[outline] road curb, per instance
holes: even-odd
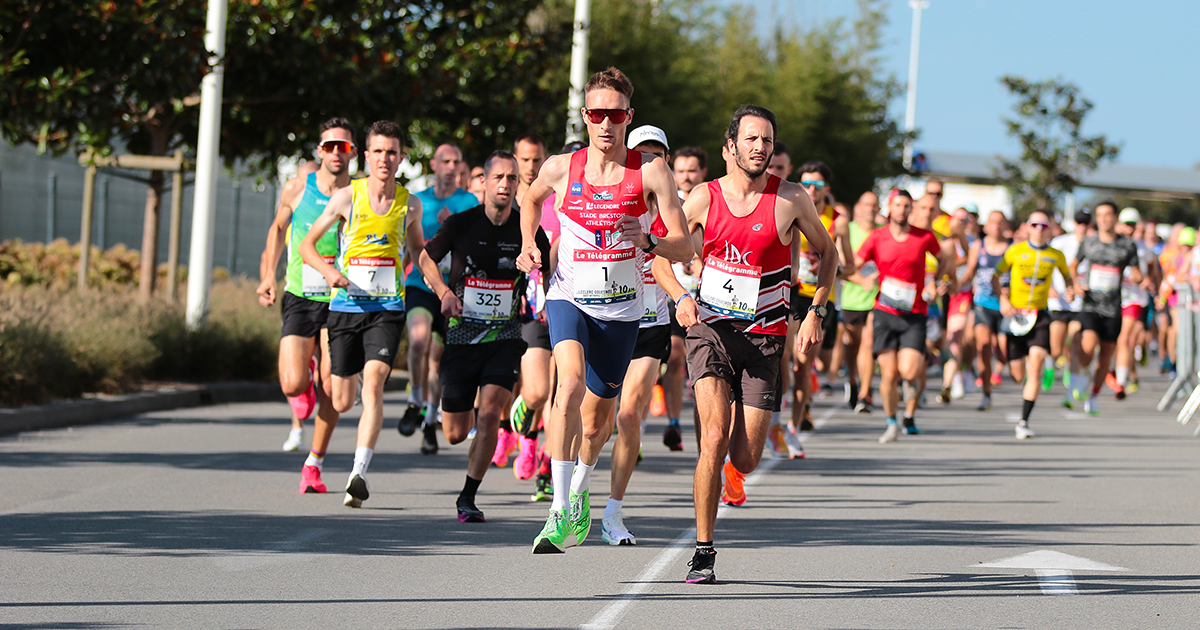
[[[278,383],[242,382],[224,382],[204,385],[184,385],[172,390],[135,393],[56,402],[44,405],[0,409],[0,436],[23,432],[83,425],[133,416],[144,413],[202,406],[250,402],[285,401]],[[388,380],[385,391],[405,390],[408,382],[408,373],[396,370]]]

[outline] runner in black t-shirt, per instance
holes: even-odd
[[[1070,272],[1084,292],[1083,305],[1080,320],[1082,327],[1082,350],[1080,362],[1086,370],[1099,343],[1099,357],[1092,380],[1091,394],[1085,404],[1085,411],[1091,415],[1098,415],[1097,395],[1105,381],[1116,347],[1122,324],[1121,305],[1121,291],[1122,277],[1126,267],[1132,267],[1129,280],[1134,283],[1142,282],[1142,274],[1138,266],[1138,252],[1133,240],[1116,233],[1116,208],[1113,202],[1101,202],[1093,211],[1098,234],[1086,238],[1080,245],[1075,261],[1070,264]],[[1081,274],[1080,267],[1083,262],[1088,263],[1086,275]]]
[[[451,445],[464,441],[476,423],[479,429],[470,449],[466,483],[457,500],[458,519],[463,522],[484,522],[484,513],[475,506],[475,495],[495,449],[500,416],[510,403],[525,347],[518,314],[527,276],[516,268],[516,257],[521,253],[522,239],[519,214],[512,206],[518,183],[518,164],[511,152],[495,151],[484,163],[485,197],[483,205],[449,217],[423,251],[419,263],[422,274],[440,300],[442,313],[447,317],[446,342],[439,373],[442,384],[443,428]],[[449,286],[443,281],[435,261],[451,255]],[[544,260],[549,260],[549,241],[539,227],[535,240]],[[481,402],[477,415],[474,409],[478,393]]]

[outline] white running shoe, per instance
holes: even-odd
[[[631,546],[636,545],[636,537],[623,525],[623,512],[619,510],[616,514],[602,519],[602,540],[610,545],[617,546]]]
[[[1035,433],[1025,425],[1019,423],[1016,425],[1015,432],[1016,439],[1023,440],[1035,437]]]
[[[801,459],[805,458],[805,451],[799,439],[798,432],[793,430],[788,426],[784,431],[784,442],[788,451],[788,459]]]
[[[1084,407],[1085,413],[1095,416],[1100,414],[1098,407],[1097,397],[1094,393],[1087,398]]]
[[[303,429],[298,429],[292,428],[288,438],[282,446],[282,451],[289,452],[297,451],[304,441]]]
[[[879,439],[880,444],[884,444],[897,441],[900,430],[898,423],[888,423],[886,430]]]
[[[963,374],[959,372],[953,376],[950,391],[950,396],[952,400],[958,400],[964,397],[966,393],[964,383]]]
[[[346,491],[346,495],[344,499],[344,505],[353,508],[360,508],[363,501],[369,498],[369,488],[366,479],[358,474],[352,474],[347,484]]]

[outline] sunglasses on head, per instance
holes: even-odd
[[[338,140],[332,139],[323,141],[319,145],[319,147],[326,152],[337,153],[349,153],[353,151],[355,147],[353,142],[346,140]]]
[[[606,117],[614,124],[622,124],[629,118],[630,109],[594,109],[584,108],[584,113],[588,120],[593,124],[601,124]]]
[[[826,182],[819,180],[802,180],[799,182],[802,187],[809,188],[813,188],[818,190],[826,188]]]

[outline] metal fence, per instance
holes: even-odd
[[[1177,399],[1187,396],[1185,402],[1176,419],[1182,424],[1187,424],[1200,407],[1200,351],[1200,300],[1189,284],[1181,284],[1176,287],[1179,294],[1175,310],[1177,330],[1176,343],[1176,377],[1160,401],[1158,407],[1159,411],[1164,411],[1172,406]],[[1200,427],[1194,434],[1200,437]]]
[[[84,171],[73,154],[56,157],[38,155],[34,147],[27,145],[13,146],[0,141],[0,241],[19,239],[26,242],[49,242],[60,237],[76,244],[80,238]],[[224,171],[219,176],[215,225],[214,265],[228,269],[231,273],[257,277],[266,231],[277,207],[278,187],[271,183],[260,185],[251,180],[237,180]],[[147,185],[121,175],[145,178],[147,172],[104,169],[97,174],[92,238],[93,244],[105,250],[120,243],[131,249],[141,249]],[[169,232],[171,177],[167,174],[160,216],[157,257],[160,264],[166,262]],[[190,174],[185,180],[180,261],[185,266],[188,261],[193,193]]]

